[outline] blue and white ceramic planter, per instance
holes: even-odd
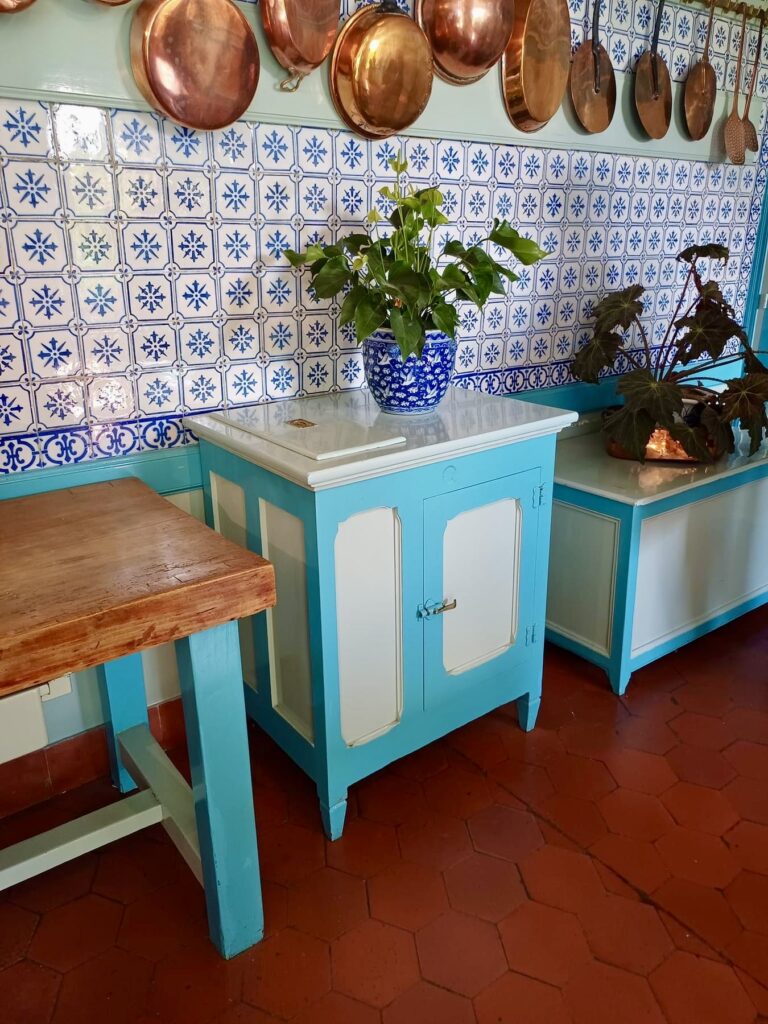
[[[422,414],[434,410],[445,395],[453,374],[456,343],[440,331],[428,331],[421,359],[411,354],[404,363],[392,331],[380,328],[362,343],[363,362],[366,380],[376,402],[384,412],[395,414]]]

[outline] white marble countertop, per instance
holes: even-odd
[[[554,482],[626,504],[645,505],[665,499],[680,492],[748,471],[768,464],[768,443],[764,445],[752,458],[748,458],[749,440],[746,434],[737,435],[737,448],[733,455],[725,456],[713,464],[703,464],[646,462],[644,466],[638,462],[615,459],[606,453],[601,433],[599,431],[562,439],[558,443]]]
[[[389,415],[382,413],[367,390],[355,390],[336,394],[243,407],[221,412],[185,418],[185,425],[198,436],[313,491],[323,489],[558,432],[577,418],[575,413],[522,401],[451,387],[436,412],[415,416]],[[291,425],[294,420],[308,421],[309,425]]]

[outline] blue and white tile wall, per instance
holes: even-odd
[[[716,240],[730,246],[733,255],[723,273],[726,293],[739,310],[744,305],[768,158],[765,142],[757,168],[526,147],[465,142],[411,139],[368,143],[347,132],[241,123],[206,136],[145,113],[0,100],[0,474],[185,443],[180,417],[187,413],[361,386],[361,359],[351,336],[336,327],[336,306],[316,300],[284,259],[284,249],[331,237],[361,221],[378,196],[389,158],[403,146],[415,179],[440,185],[452,224],[440,237],[482,238],[494,216],[509,218],[552,253],[552,258],[525,272],[506,298],[491,301],[482,315],[465,308],[456,363],[460,383],[499,394],[566,383],[573,353],[588,333],[588,313],[602,290],[636,282],[648,286],[648,321],[669,314],[677,271],[673,256],[690,242]],[[608,27],[614,59],[619,66],[647,42],[646,1],[614,0]],[[689,59],[702,16],[678,9],[663,33],[673,65],[679,49]],[[734,52],[732,23],[723,21],[714,46],[727,76],[726,55]],[[582,0],[574,16],[576,39],[583,19]],[[760,90],[768,93],[768,75],[761,73]]]

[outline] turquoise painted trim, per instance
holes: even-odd
[[[243,688],[237,621],[231,621],[176,642],[196,819],[210,934],[213,943],[224,957],[231,958],[262,939],[264,922]]]
[[[100,8],[83,0],[44,0],[17,17],[4,19],[0,36],[0,95],[29,100],[34,99],[133,109],[148,109],[133,80],[128,57],[130,26],[135,8],[133,4],[120,8]],[[606,132],[589,136],[579,125],[567,99],[550,122],[534,134],[517,131],[506,116],[502,102],[497,68],[474,84],[456,88],[435,77],[431,99],[423,116],[409,130],[407,135],[448,139],[468,139],[542,147],[662,157],[723,161],[720,138],[715,126],[726,116],[732,97],[720,90],[712,128],[705,139],[694,143],[685,134],[679,97],[682,86],[675,82],[672,123],[663,140],[649,140],[638,126],[633,103],[633,74],[617,72],[617,113]],[[305,79],[297,93],[282,92],[278,86],[287,73],[276,63],[264,36],[257,5],[237,4],[254,29],[260,50],[261,70],[259,86],[246,115],[247,120],[345,129],[333,108],[328,87],[327,64]],[[760,119],[763,102],[756,96],[752,108],[756,124]],[[88,60],[83,60],[83,40],[87,40]]]
[[[504,397],[537,403],[557,408],[567,409],[582,413],[604,408],[617,403],[619,399],[616,388],[619,376],[612,376],[601,380],[597,385],[579,382],[548,388],[544,388],[510,394]]]
[[[141,653],[134,653],[97,667],[98,677],[106,713],[106,726],[109,758],[113,783],[123,794],[134,790],[138,787],[123,762],[117,740],[118,734],[135,726],[149,725]]]
[[[330,838],[337,838],[342,831],[349,785],[503,703],[521,700],[520,719],[524,728],[532,728],[540,701],[551,485],[556,441],[554,435],[313,493],[206,441],[201,442],[202,479],[208,517],[212,523],[211,471],[244,489],[248,545],[261,552],[260,501],[268,502],[301,520],[304,531],[314,741],[308,742],[274,707],[266,635],[266,616],[254,619],[259,689],[244,688],[248,712],[316,783],[323,824]],[[377,507],[396,508],[401,525],[402,575],[403,694],[401,718],[387,732],[357,746],[347,746],[341,730],[334,546],[339,524],[356,514]],[[441,654],[425,643],[425,623],[416,613],[441,577],[441,546],[429,543],[447,516],[487,502],[489,487],[495,496],[517,497],[526,506],[517,645],[489,663],[452,680],[451,687],[439,686]],[[540,483],[545,483],[545,503],[537,509]],[[277,590],[282,586],[278,569]]]
[[[761,296],[768,294],[768,203],[763,194],[760,219],[753,254],[753,259],[749,285],[745,306],[744,325],[749,337],[753,338],[753,343],[757,351],[768,354],[768,321],[761,306]]]
[[[8,499],[132,476],[139,478],[159,493],[165,495],[196,489],[201,486],[200,458],[197,445],[191,444],[173,448],[102,459],[93,459],[67,466],[30,470],[0,477],[0,501]]]

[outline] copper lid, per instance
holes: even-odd
[[[433,75],[431,50],[426,36],[411,18],[389,5],[364,6],[347,20],[337,38],[329,73],[330,89],[335,107],[341,117],[353,130],[367,138],[383,138],[403,130],[412,124],[425,109],[431,93]]]

